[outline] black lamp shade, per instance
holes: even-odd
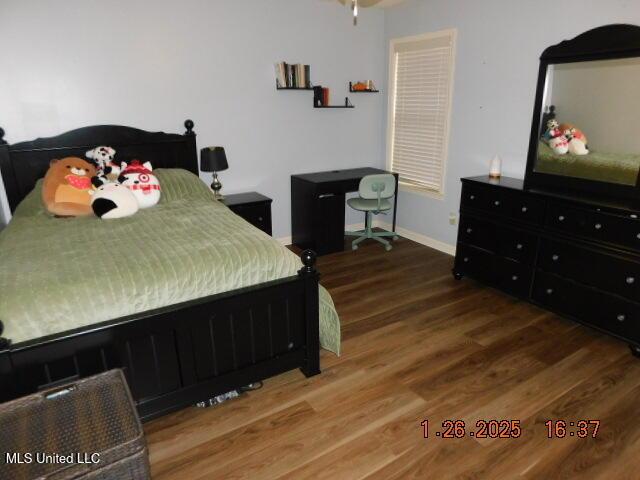
[[[223,147],[206,147],[201,150],[201,162],[200,167],[202,171],[209,172],[216,172],[228,169],[228,164],[226,155]]]

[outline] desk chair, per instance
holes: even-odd
[[[395,195],[395,177],[390,174],[376,174],[374,175],[368,175],[362,178],[359,184],[359,197],[351,198],[347,200],[348,205],[355,210],[366,212],[365,230],[354,232],[345,232],[345,235],[358,237],[352,243],[352,249],[357,251],[359,243],[366,239],[373,239],[383,244],[388,252],[393,246],[386,240],[382,237],[392,237],[392,241],[399,239],[395,232],[373,232],[372,227],[373,215],[384,213],[392,208],[392,203],[388,200]]]

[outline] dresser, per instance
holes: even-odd
[[[497,180],[483,176],[462,179],[462,189],[457,249],[453,274],[458,280],[466,276],[627,341],[636,356],[640,356],[640,208],[631,201],[609,202],[584,194],[573,196],[523,188],[523,181],[506,177]]]

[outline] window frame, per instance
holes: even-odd
[[[397,45],[425,41],[446,36],[451,38],[451,57],[449,75],[449,83],[447,111],[445,115],[446,121],[444,128],[444,146],[442,154],[442,165],[440,189],[436,190],[404,182],[400,178],[399,185],[400,189],[440,200],[444,199],[445,193],[446,173],[449,154],[449,147],[453,101],[453,91],[455,80],[456,48],[457,44],[457,28],[451,28],[417,35],[394,38],[390,40],[389,53],[388,103],[387,112],[387,139],[386,168],[392,172],[395,123],[396,77],[396,66],[395,57]]]

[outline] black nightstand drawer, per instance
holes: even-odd
[[[228,195],[221,201],[226,205],[235,213],[259,229],[270,235],[272,234],[271,203],[271,199],[255,192]]]
[[[238,206],[230,207],[232,211],[243,218],[248,222],[260,229],[271,235],[271,218],[270,205],[266,204],[259,204],[261,205]]]

